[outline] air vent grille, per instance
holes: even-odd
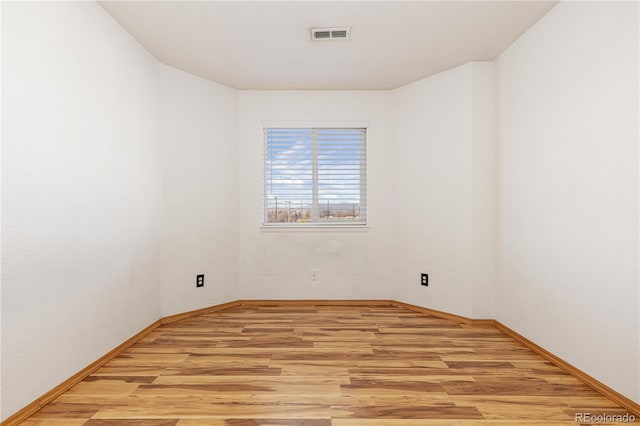
[[[331,31],[318,31],[313,34],[315,39],[327,39],[331,38]]]
[[[346,38],[347,36],[347,31],[345,30],[334,30],[336,31],[331,31],[331,37],[334,38]]]
[[[346,40],[350,39],[350,27],[332,27],[328,28],[311,28],[311,39],[315,41],[316,40]]]

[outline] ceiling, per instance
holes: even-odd
[[[282,90],[293,89],[316,90],[335,90],[392,89],[471,61],[492,60],[555,5],[557,1],[101,1],[101,5],[152,54],[161,62],[195,75],[239,89]],[[351,40],[311,42],[310,27],[352,26]]]

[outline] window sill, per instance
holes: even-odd
[[[296,233],[305,232],[347,232],[351,233],[364,232],[369,232],[369,226],[367,225],[332,224],[330,225],[264,225],[260,226],[261,232],[269,233],[292,232]]]

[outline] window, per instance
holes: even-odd
[[[365,152],[366,128],[264,128],[264,225],[308,225],[338,224],[366,225],[366,157]]]

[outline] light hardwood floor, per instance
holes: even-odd
[[[575,424],[575,412],[626,414],[626,411],[493,327],[469,326],[392,306],[301,306],[238,307],[160,326],[129,349],[26,420],[23,425],[72,425],[242,426],[271,425],[349,426],[496,425]]]

